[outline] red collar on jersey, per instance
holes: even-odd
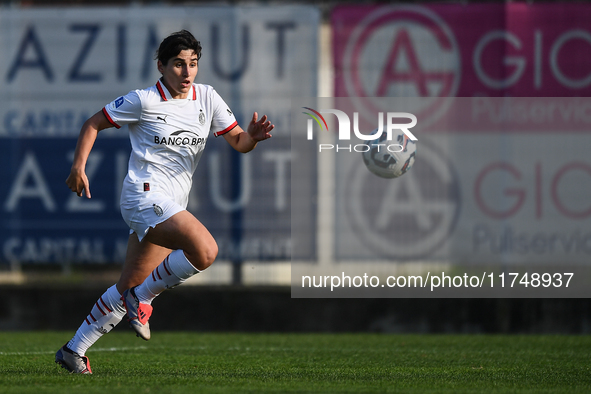
[[[168,101],[167,97],[166,96],[165,89],[166,89],[159,79],[156,85],[156,86],[161,96],[162,100],[167,101]],[[192,99],[195,101],[197,97],[196,96],[196,90],[194,85],[192,85]]]

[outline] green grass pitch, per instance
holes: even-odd
[[[591,393],[591,337],[583,336],[427,335],[353,334],[262,334],[153,332],[152,340],[144,342],[125,330],[117,330],[102,338],[88,353],[94,374],[90,376],[71,375],[54,363],[54,353],[72,334],[63,332],[0,332],[0,393],[296,393],[380,393],[397,392],[420,393]]]

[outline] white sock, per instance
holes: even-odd
[[[151,304],[156,297],[165,290],[181,284],[189,278],[200,272],[188,261],[183,251],[179,249],[174,251],[145,279],[143,283],[136,287],[134,291],[139,301],[145,304]]]
[[[98,299],[91,311],[77,331],[73,338],[68,342],[67,347],[82,356],[84,356],[89,347],[93,345],[99,338],[113,329],[122,319],[126,312],[121,300],[121,296],[114,284]]]

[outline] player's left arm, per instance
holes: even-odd
[[[242,153],[246,153],[254,149],[258,142],[262,141],[271,137],[270,133],[275,127],[268,119],[266,115],[264,115],[258,120],[258,113],[254,112],[251,121],[248,126],[246,132],[239,126],[234,127],[233,129],[223,135],[226,141],[236,150]]]

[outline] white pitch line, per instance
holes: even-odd
[[[114,351],[112,352],[119,351],[126,351],[141,350],[145,350],[149,348],[146,346],[138,346],[136,347],[124,347],[116,348],[118,347],[102,348],[98,348],[90,350],[92,351],[96,351],[107,352]]]
[[[110,352],[123,351],[144,350],[148,348],[145,346],[140,346],[138,347],[122,347],[118,348],[116,347],[104,348],[100,348],[92,349],[91,352]],[[10,356],[32,355],[55,354],[56,351],[38,351],[36,352],[0,352],[0,356]]]

